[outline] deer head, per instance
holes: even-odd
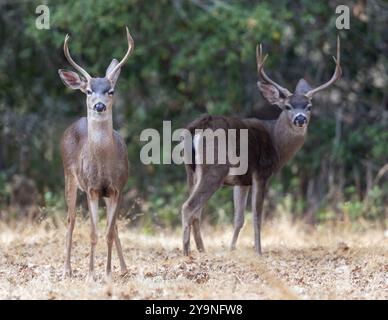
[[[261,44],[257,46],[256,50],[257,66],[259,75],[264,82],[258,82],[259,89],[268,102],[281,108],[286,115],[290,126],[294,126],[297,128],[306,128],[309,123],[313,96],[318,92],[325,89],[337,81],[340,77],[342,73],[340,65],[340,40],[337,36],[337,58],[333,57],[336,67],[332,78],[327,82],[315,88],[311,88],[307,81],[303,79],[299,80],[293,94],[285,88],[284,88],[268,77],[264,71],[264,65],[268,55],[266,55],[263,59],[262,48]]]
[[[60,69],[58,71],[60,78],[67,87],[80,90],[87,95],[86,100],[88,113],[88,117],[91,117],[96,120],[102,120],[106,119],[108,115],[112,113],[113,98],[115,85],[120,73],[122,65],[126,62],[134,47],[134,42],[129,32],[128,27],[126,27],[127,40],[128,44],[128,49],[125,55],[121,61],[114,59],[112,61],[107,69],[104,77],[91,77],[88,72],[76,63],[75,63],[70,54],[68,46],[69,35],[66,35],[64,45],[64,54],[68,61],[79,73],[71,71]]]

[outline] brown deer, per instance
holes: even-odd
[[[260,234],[263,202],[265,198],[267,183],[272,174],[278,171],[291,159],[304,143],[310,118],[312,103],[312,97],[318,92],[328,87],[337,81],[341,76],[340,57],[340,41],[338,36],[337,41],[337,58],[334,58],[336,66],[333,76],[329,81],[313,89],[303,78],[299,80],[294,93],[292,93],[269,78],[264,71],[264,66],[267,56],[263,57],[261,45],[256,48],[257,65],[259,76],[263,82],[258,82],[259,89],[268,102],[272,105],[277,105],[282,111],[276,120],[262,120],[255,118],[242,119],[227,117],[205,115],[193,121],[187,128],[193,137],[193,164],[185,164],[190,195],[182,207],[183,247],[184,255],[189,255],[191,226],[198,251],[205,251],[200,231],[200,221],[204,205],[213,194],[223,185],[229,185],[234,186],[234,232],[231,244],[231,249],[235,248],[238,236],[244,222],[244,213],[250,188],[252,185],[252,206],[255,241],[255,251],[261,255],[261,239]],[[195,163],[196,154],[206,151],[198,147],[196,129],[202,130],[207,129],[215,130],[248,129],[248,171],[243,175],[230,175],[231,163],[221,164]],[[218,154],[217,145],[214,145],[214,154]]]
[[[119,62],[114,58],[106,71],[105,77],[99,78],[92,77],[71,58],[68,47],[69,36],[66,35],[64,46],[64,54],[68,61],[85,79],[81,78],[76,72],[59,69],[59,75],[65,85],[72,89],[78,89],[86,94],[87,116],[78,120],[66,129],[61,140],[61,150],[65,179],[65,197],[68,209],[68,228],[66,238],[66,253],[64,269],[65,276],[71,276],[71,257],[72,237],[76,216],[76,205],[77,189],[86,192],[91,222],[91,247],[88,279],[95,279],[94,268],[95,252],[98,236],[97,230],[99,198],[104,198],[107,212],[107,231],[106,238],[108,250],[106,269],[106,275],[111,276],[111,253],[114,240],[120,263],[121,273],[125,274],[127,270],[122,251],[116,223],[117,210],[121,199],[121,194],[128,178],[129,168],[126,144],[119,134],[113,129],[112,120],[112,111],[114,96],[114,89],[122,67],[129,57],[134,47],[134,42],[127,28],[126,29],[128,49],[123,59]]]

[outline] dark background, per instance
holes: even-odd
[[[180,222],[180,208],[186,197],[185,173],[183,165],[143,165],[139,159],[141,131],[146,128],[162,129],[162,120],[172,120],[173,128],[180,128],[202,113],[246,116],[255,115],[266,103],[257,90],[256,82],[255,45],[261,41],[269,55],[266,70],[276,81],[293,91],[299,78],[305,77],[314,87],[328,80],[335,68],[331,56],[335,54],[336,37],[338,32],[342,40],[341,57],[343,76],[333,87],[317,95],[314,101],[312,118],[306,143],[301,151],[272,181],[266,211],[267,216],[285,213],[313,222],[328,221],[384,221],[387,216],[388,126],[387,67],[388,45],[388,2],[382,0],[356,1],[215,1],[195,0],[127,1],[84,0],[80,1],[0,1],[0,207],[4,220],[21,215],[17,208],[24,202],[38,207],[40,217],[58,213],[64,217],[63,178],[59,149],[60,135],[72,121],[86,114],[84,94],[66,89],[56,73],[59,68],[71,69],[63,54],[62,48],[65,35],[69,33],[72,56],[94,76],[103,75],[112,58],[121,59],[127,48],[124,25],[128,25],[135,42],[135,50],[122,70],[116,90],[114,125],[127,142],[132,170],[125,194],[122,213],[149,230],[156,226],[175,225]],[[205,219],[212,223],[232,220],[231,188],[224,188],[210,202]],[[43,2],[50,7],[50,30],[38,30],[35,26],[35,7]],[[335,7],[343,3],[350,7],[350,30],[335,29]]]

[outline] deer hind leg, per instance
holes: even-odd
[[[196,245],[198,251],[201,252],[205,251],[204,245],[203,242],[200,231],[200,219],[202,215],[202,208],[199,212],[194,215],[195,217],[199,217],[199,219],[194,219],[193,222],[193,232]],[[193,191],[195,184],[196,186],[197,180],[197,176],[191,166],[186,166],[187,180],[189,190],[189,194],[190,196]]]
[[[71,175],[67,175],[65,178],[65,198],[68,210],[67,217],[68,224],[66,238],[65,258],[64,271],[64,276],[70,277],[72,273],[71,264],[72,237],[76,218],[76,209],[77,187],[76,178]]]
[[[253,220],[255,240],[255,251],[260,255],[262,254],[261,245],[261,233],[262,213],[263,205],[266,189],[267,180],[261,180],[254,178],[252,186],[252,208]]]
[[[89,272],[88,279],[93,280],[95,279],[94,265],[95,257],[95,249],[98,239],[98,226],[97,228],[98,220],[98,203],[99,197],[98,193],[92,191],[88,193],[88,199],[89,213],[91,221],[91,231],[90,235],[91,241],[91,248],[90,255]]]
[[[237,241],[240,231],[244,224],[244,214],[247,202],[247,200],[250,188],[249,186],[236,186],[233,188],[234,210],[234,229],[233,236],[230,248],[230,250],[235,250]]]
[[[118,237],[117,229],[116,224],[116,220],[118,205],[120,198],[120,193],[114,193],[106,200],[107,206],[107,229],[106,238],[108,250],[106,269],[106,275],[109,277],[111,274],[111,261],[112,249],[113,241],[115,241],[122,270],[123,273],[125,268],[126,271],[126,266],[124,260],[120,241]]]
[[[195,180],[195,176],[196,178],[195,172],[191,166],[190,165],[186,165],[185,167],[186,171],[187,181],[189,191],[189,195],[191,194],[194,187],[196,181]]]
[[[202,238],[200,228],[201,219],[203,208],[201,209],[194,215],[193,224],[193,232],[194,238],[198,252],[203,252],[206,250],[205,249]]]
[[[209,199],[221,186],[224,179],[228,172],[228,166],[219,166],[216,174],[212,174],[209,169],[212,167],[204,167],[208,170],[203,170],[204,168],[197,173],[197,180],[195,186],[186,202],[182,205],[182,217],[183,239],[183,251],[185,256],[189,255],[191,226],[193,225],[194,233],[194,238],[196,242],[197,248],[200,251],[204,251],[204,247],[200,231],[200,223],[201,215],[204,205]]]

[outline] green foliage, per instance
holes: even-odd
[[[9,183],[8,185],[7,180],[5,173],[1,172],[0,173],[0,208],[6,204],[6,199],[10,197]]]
[[[182,183],[177,184],[166,185],[160,192],[150,194],[149,201],[150,204],[148,217],[151,218],[150,224],[157,222],[155,224],[171,227],[179,224],[181,220],[181,215],[180,210],[183,203],[187,195],[186,192],[182,191],[183,187]]]
[[[330,55],[334,53],[335,39],[338,32],[335,28],[335,6],[343,3],[336,1],[211,1],[70,0],[66,1],[46,1],[50,9],[50,30],[35,29],[35,7],[42,1],[18,1],[1,4],[0,89],[0,202],[5,203],[10,198],[4,187],[12,176],[21,170],[19,162],[21,145],[29,147],[29,166],[26,173],[35,180],[46,204],[54,205],[63,195],[63,177],[59,152],[59,138],[70,121],[86,114],[84,96],[65,88],[56,73],[59,68],[71,68],[63,57],[62,48],[65,35],[70,34],[70,47],[73,57],[93,75],[102,75],[112,59],[122,57],[126,49],[124,26],[128,26],[135,41],[135,51],[122,70],[116,92],[115,125],[128,144],[131,174],[126,190],[137,189],[141,197],[150,203],[145,221],[176,225],[180,220],[180,208],[186,196],[184,168],[173,165],[142,165],[139,160],[141,130],[148,128],[162,129],[162,120],[172,120],[173,128],[182,127],[202,113],[248,116],[265,103],[256,89],[255,45],[260,41],[269,55],[266,71],[291,90],[301,76],[315,86],[330,78],[333,66]],[[383,208],[387,203],[388,186],[384,178],[369,194],[374,209],[368,213],[358,208],[355,184],[358,174],[361,191],[366,187],[365,163],[371,164],[373,176],[388,160],[387,102],[384,93],[387,82],[386,30],[387,15],[378,2],[368,8],[368,22],[352,16],[350,31],[341,31],[343,77],[334,88],[319,95],[314,102],[313,115],[306,144],[296,157],[272,182],[272,202],[278,202],[286,193],[294,201],[289,210],[300,215],[309,208],[308,193],[309,187],[318,204],[317,216],[326,216],[337,203],[325,198],[330,185],[338,186],[346,201],[352,200],[354,216],[384,217]],[[212,199],[207,210],[210,221],[230,220],[232,209],[230,189],[224,189]],[[375,77],[383,78],[381,86]],[[335,118],[340,109],[343,116]],[[340,99],[332,98],[333,91]]]

